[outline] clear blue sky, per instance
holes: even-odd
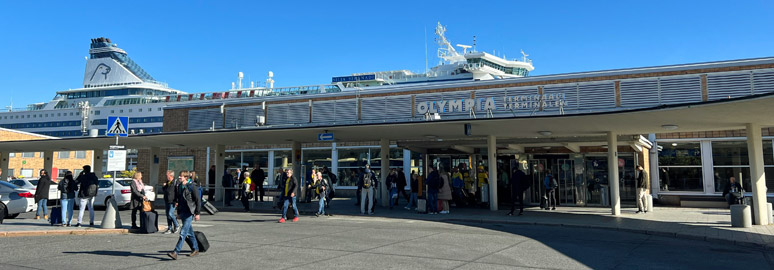
[[[105,36],[111,39],[157,80],[167,82],[171,87],[188,92],[209,92],[229,89],[239,71],[244,71],[247,81],[264,81],[269,70],[275,73],[276,87],[330,83],[331,77],[363,72],[403,69],[423,72],[425,65],[425,42],[427,42],[430,67],[437,62],[433,31],[437,20],[448,27],[447,37],[454,43],[471,44],[473,35],[477,35],[478,51],[505,53],[508,58],[520,57],[520,48],[529,54],[536,68],[532,75],[538,75],[774,56],[774,0],[750,1],[499,1],[495,2],[475,1],[363,1],[347,2],[325,1],[125,1],[78,2],[0,1],[0,107],[8,106],[11,97],[16,108],[30,103],[49,101],[57,91],[81,87],[90,38]]]

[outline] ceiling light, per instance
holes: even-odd
[[[675,130],[679,128],[679,126],[674,124],[666,124],[661,126],[663,129],[670,130]]]
[[[548,136],[552,135],[552,132],[550,131],[538,131],[539,134],[544,136]]]
[[[675,143],[670,144],[673,146],[677,146],[679,144]]]
[[[543,146],[542,148],[546,150],[548,150],[552,148],[549,146]]]
[[[424,137],[428,139],[434,139],[438,138],[438,136],[434,135],[425,135]]]

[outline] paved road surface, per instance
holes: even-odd
[[[623,232],[553,226],[480,224],[457,224],[366,216],[360,217],[302,217],[299,223],[276,224],[277,215],[269,214],[222,212],[215,216],[203,215],[201,221],[195,223],[195,229],[206,233],[211,243],[211,250],[193,258],[186,257],[187,245],[178,261],[172,261],[164,254],[173,248],[177,239],[176,235],[151,234],[17,237],[0,239],[0,269],[292,269],[774,269],[774,255],[759,249],[728,246],[714,243]],[[122,211],[124,225],[129,224],[128,211]]]

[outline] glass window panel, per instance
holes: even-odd
[[[661,167],[659,177],[662,190],[667,191],[703,191],[703,188],[701,167]]]
[[[58,158],[61,159],[69,159],[70,157],[70,152],[68,151],[62,151],[58,152]]]
[[[75,158],[80,159],[85,159],[86,157],[86,152],[84,151],[76,151]]]
[[[749,165],[748,160],[747,141],[717,141],[712,143],[712,149],[713,161],[714,165]]]
[[[768,189],[767,192],[770,193],[774,193],[774,167],[766,167],[765,170],[766,181],[766,185]]]
[[[670,143],[666,143],[660,143],[658,144],[664,148],[659,153],[659,166],[682,165],[701,165],[701,148],[699,142],[682,142]]]
[[[772,140],[764,140],[763,142],[763,146],[764,164],[767,165],[774,165],[774,148],[772,144]]]
[[[730,177],[734,177],[736,181],[742,184],[743,188],[747,191],[751,191],[750,172],[749,167],[714,167],[715,187],[715,192],[722,192],[725,187],[729,181]],[[744,181],[739,182],[740,178]]]

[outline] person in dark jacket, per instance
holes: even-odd
[[[410,177],[410,186],[411,190],[410,191],[411,193],[408,204],[404,207],[407,210],[411,210],[415,205],[417,201],[418,193],[418,183],[417,174],[413,171],[412,170]]]
[[[327,166],[323,166],[323,176],[327,181],[327,183],[329,187],[326,193],[327,196],[325,202],[325,208],[329,208],[331,202],[335,196],[335,186],[333,186],[337,183],[338,179],[337,175],[335,173],[331,172]]]
[[[192,257],[198,255],[199,251],[198,242],[195,236],[192,226],[193,220],[199,221],[200,217],[201,195],[198,188],[189,177],[188,172],[182,172],[179,176],[175,194],[175,204],[178,205],[177,210],[178,215],[182,221],[179,237],[175,250],[166,255],[177,261],[177,257],[182,248],[184,242],[186,242],[186,238],[189,238],[192,243],[192,252],[187,256]]]
[[[176,233],[179,225],[175,213],[176,206],[175,202],[178,182],[174,180],[174,171],[168,170],[166,174],[167,180],[163,185],[162,188],[164,194],[165,208],[167,216],[168,229],[162,234],[167,234]]]
[[[136,172],[130,185],[131,194],[130,209],[132,210],[131,215],[132,229],[138,229],[136,221],[140,211],[142,211],[143,207],[143,202],[147,200],[147,198],[145,195],[144,184],[142,181],[142,172]]]
[[[228,171],[228,166],[224,166],[224,174],[222,177],[222,185],[224,188],[225,197],[226,203],[225,201],[226,206],[231,206],[231,201],[234,200],[233,191],[231,188],[233,187],[234,181],[233,177]]]
[[[527,178],[525,174],[517,165],[512,175],[510,184],[511,188],[512,207],[508,215],[513,215],[516,207],[516,203],[518,202],[520,207],[519,210],[521,211],[517,214],[520,216],[523,215],[524,204],[523,199],[524,190],[527,185]]]
[[[428,191],[427,189],[428,198],[427,202],[429,206],[428,211],[429,214],[438,214],[438,206],[437,202],[439,189],[441,180],[439,173],[432,167],[428,167],[428,174],[427,181]]]
[[[397,183],[398,193],[403,195],[403,196],[408,202],[409,198],[409,196],[407,192],[406,194],[405,188],[407,185],[407,181],[405,175],[405,174],[402,168],[399,168],[397,173],[398,179]],[[398,198],[396,198],[395,203],[395,205],[398,205]]]
[[[76,227],[81,227],[84,212],[88,206],[90,217],[90,226],[94,226],[94,210],[93,205],[98,189],[98,177],[91,171],[91,167],[89,165],[85,165],[82,172],[80,174],[76,179],[76,181],[79,185],[78,197],[79,201],[79,213]]]
[[[48,219],[48,215],[47,204],[49,196],[50,190],[50,185],[55,183],[51,180],[49,175],[46,170],[40,170],[40,177],[35,191],[34,200],[38,204],[38,208],[36,214],[35,219],[40,219],[41,209],[43,214],[43,219]]]
[[[397,170],[394,168],[392,168],[386,179],[386,187],[388,191],[389,205],[389,209],[392,209],[394,205],[397,205],[398,197],[397,198],[398,190],[398,179]]]
[[[293,208],[295,216],[292,222],[297,222],[299,218],[298,208],[296,204],[296,195],[295,191],[297,187],[297,181],[293,175],[293,169],[287,169],[285,173],[285,177],[278,183],[278,189],[281,193],[281,200],[283,203],[283,207],[282,216],[278,223],[284,223],[286,220],[286,215],[288,206],[292,203]]]
[[[207,182],[208,192],[208,198],[209,202],[214,200],[215,192],[216,170],[216,166],[212,165],[208,172],[208,178]]]
[[[378,185],[378,181],[374,172],[370,168],[370,164],[366,164],[365,169],[359,178],[358,185],[361,190],[361,197],[360,202],[361,210],[361,214],[365,215],[366,211],[369,215],[374,215],[374,203],[375,205],[374,192],[375,189]],[[370,210],[367,212],[366,209]],[[365,207],[368,206],[368,208]]]
[[[68,171],[63,179],[59,182],[58,186],[58,190],[61,192],[61,196],[60,200],[62,204],[62,217],[63,221],[61,225],[64,226],[70,226],[70,222],[73,215],[74,201],[76,197],[76,192],[78,188],[77,182],[73,178],[72,172]]]
[[[739,203],[739,195],[744,191],[741,186],[737,181],[736,183],[735,177],[730,177],[729,180],[725,186],[722,195],[726,200],[729,206]]]
[[[637,186],[637,202],[638,210],[636,213],[644,212],[647,213],[648,209],[648,200],[647,200],[649,185],[648,177],[646,177],[646,174],[642,166],[638,165],[637,168],[637,176],[636,180]]]
[[[259,201],[263,202],[263,197],[265,193],[264,188],[264,184],[266,177],[264,170],[262,170],[259,163],[255,163],[255,169],[253,170],[251,174],[252,178],[250,179],[254,182],[255,187],[258,191],[258,196],[254,196],[255,201]]]

